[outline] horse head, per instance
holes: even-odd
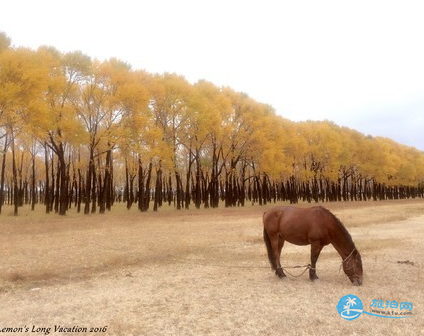
[[[358,286],[362,285],[363,281],[363,272],[361,256],[358,250],[355,248],[348,257],[345,258],[342,263],[344,272],[349,278],[353,284],[353,285]]]

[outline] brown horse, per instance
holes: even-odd
[[[263,234],[265,243],[267,248],[268,256],[272,269],[276,271],[276,275],[280,278],[286,277],[280,263],[280,255],[285,241],[298,245],[311,245],[311,264],[309,267],[309,276],[312,281],[318,279],[316,272],[316,262],[323,247],[331,243],[340,255],[342,259],[342,265],[345,273],[354,285],[362,285],[363,279],[363,273],[361,257],[350,235],[344,226],[337,217],[328,210],[320,206],[309,208],[301,208],[281,206],[269,210],[264,213],[263,218],[264,229]]]

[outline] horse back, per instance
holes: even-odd
[[[263,218],[264,227],[270,235],[276,235],[289,242],[298,245],[306,245],[318,240],[324,245],[328,244],[330,242],[329,235],[329,229],[330,219],[326,210],[320,206],[308,208],[301,208],[289,206],[279,206],[271,209],[265,212]]]

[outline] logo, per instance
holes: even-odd
[[[350,294],[343,297],[342,297],[337,305],[337,309],[341,317],[347,320],[353,320],[357,318],[362,314],[363,310],[363,306],[362,302],[357,296],[353,295]]]
[[[374,299],[370,305],[369,312],[364,310],[362,302],[357,296],[350,294],[345,296],[340,299],[337,305],[337,310],[341,317],[347,320],[353,320],[359,317],[363,313],[369,315],[378,317],[399,319],[400,318],[407,318],[412,317],[412,313],[413,305],[411,302],[403,302],[399,303],[393,300],[392,301],[386,300],[378,300]]]

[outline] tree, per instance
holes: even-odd
[[[42,60],[33,51],[23,48],[15,49],[10,49],[4,50],[0,55],[0,123],[4,127],[5,135],[5,151],[10,145],[12,156],[12,169],[14,198],[14,214],[17,215],[19,203],[18,198],[18,183],[16,161],[16,140],[20,133],[25,129],[30,131],[30,124],[28,122],[34,115],[38,113],[43,105],[42,95],[46,87],[45,85],[48,73],[43,65]]]
[[[163,137],[156,126],[154,120],[149,104],[150,92],[146,87],[152,82],[152,77],[143,71],[127,72],[126,82],[121,85],[116,96],[117,100],[122,107],[123,114],[118,124],[119,132],[114,132],[115,137],[114,141],[124,159],[126,168],[125,179],[125,189],[127,205],[129,209],[132,205],[133,201],[137,201],[139,210],[142,211],[147,211],[149,204],[150,185],[152,170],[152,164],[156,157],[157,151],[160,152],[160,142]],[[138,176],[138,188],[136,198],[132,191],[132,183]],[[116,137],[117,133],[120,137]]]
[[[14,206],[15,214],[21,204],[31,201],[33,208],[40,197],[49,213],[52,209],[63,216],[74,203],[80,212],[83,203],[85,213],[110,210],[115,196],[122,202],[122,189],[129,208],[136,202],[140,211],[147,211],[152,199],[154,212],[166,201],[178,209],[187,208],[194,202],[195,207],[217,207],[223,202],[228,206],[243,206],[246,200],[261,204],[278,200],[297,202],[302,199],[306,202],[424,197],[424,154],[416,149],[404,146],[386,138],[366,136],[354,130],[327,121],[294,123],[276,115],[274,109],[230,88],[222,88],[204,80],[191,85],[184,77],[174,74],[153,75],[142,71],[134,71],[129,64],[113,58],[106,61],[93,60],[80,52],[62,53],[52,47],[42,47],[37,50],[10,47],[10,38],[0,32],[0,144],[1,148],[0,209],[5,199]]]
[[[49,191],[55,191],[55,209],[61,215],[66,215],[69,204],[68,193],[70,185],[69,176],[70,163],[69,160],[72,145],[78,145],[84,141],[84,134],[80,122],[77,118],[74,102],[78,93],[78,87],[84,80],[91,62],[90,57],[83,55],[80,51],[62,54],[53,48],[49,47],[41,47],[38,52],[48,70],[48,84],[43,97],[45,105],[32,119],[32,124],[35,128],[35,132],[39,140],[51,149],[57,158],[57,186],[51,185],[46,185],[48,196],[48,200],[51,200],[53,194]],[[46,204],[46,211],[50,212],[50,205],[48,201]]]
[[[226,128],[226,137],[230,141],[224,146],[223,155],[225,171],[226,199],[226,206],[244,205],[246,186],[246,182],[252,178],[248,174],[248,168],[251,169],[255,183],[255,188],[259,193],[259,203],[266,202],[270,199],[270,188],[267,173],[256,158],[260,158],[263,150],[269,145],[269,141],[273,141],[268,136],[271,130],[273,118],[275,115],[274,109],[269,105],[258,103],[245,94],[241,93],[237,93],[230,89],[226,89],[225,92],[231,100],[232,110],[227,121]],[[261,193],[265,190],[265,194]]]
[[[189,114],[189,104],[192,87],[183,77],[172,74],[165,74],[162,76],[157,76],[154,90],[152,92],[152,99],[151,104],[156,125],[161,128],[163,135],[163,140],[167,146],[171,149],[171,158],[166,158],[171,160],[173,167],[173,172],[175,176],[176,188],[176,205],[177,209],[181,209],[184,201],[184,193],[181,167],[184,163],[181,159],[180,155],[184,145],[185,131],[188,127]]]
[[[195,163],[195,169],[193,181],[194,197],[195,208],[200,208],[202,201],[207,208],[209,205],[209,198],[214,202],[213,197],[217,197],[215,190],[217,190],[217,174],[218,168],[217,143],[223,136],[221,127],[222,125],[222,117],[231,110],[231,100],[222,92],[224,91],[208,81],[199,81],[193,87],[193,94],[191,97],[189,119],[185,129],[186,137],[186,150],[189,152],[188,159],[189,166],[187,171],[186,186],[186,197],[190,191],[191,165]],[[186,208],[190,200],[186,198]],[[208,179],[212,176],[212,180]]]

